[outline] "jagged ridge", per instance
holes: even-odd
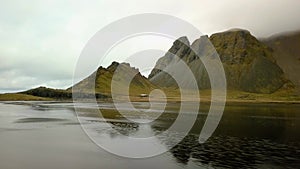
[[[210,88],[209,78],[204,66],[201,61],[194,52],[196,52],[200,57],[206,55],[211,56],[212,60],[216,54],[212,48],[213,46],[219,55],[224,67],[227,79],[227,85],[228,89],[239,90],[258,93],[271,93],[276,91],[289,81],[284,76],[283,72],[281,69],[276,63],[270,48],[260,42],[246,30],[235,29],[228,31],[214,34],[209,37],[207,36],[203,36],[193,42],[191,46],[196,51],[191,51],[188,41],[186,37],[182,37],[175,41],[167,54],[158,60],[155,67],[152,71],[149,76],[150,81],[157,85],[167,87],[176,86],[176,82],[169,75],[157,69],[164,69],[168,67],[172,67],[173,64],[177,62],[172,54],[176,55],[186,62],[196,77],[199,89],[206,89]]]

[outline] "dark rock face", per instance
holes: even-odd
[[[162,68],[163,69],[175,61],[173,56],[174,54],[181,58],[182,58],[190,52],[190,45],[188,40],[187,37],[180,37],[180,38],[176,40],[173,44],[173,45],[165,55],[165,56],[159,59],[154,69],[153,69],[148,77],[150,79],[157,74],[161,72]]]
[[[282,87],[285,82],[282,70],[275,64],[269,60],[265,57],[256,57],[250,65],[249,69],[243,71],[240,78],[240,82],[239,86],[241,90],[259,93],[271,93]]]
[[[208,75],[204,65],[199,57],[207,56],[211,59],[213,59],[219,55],[224,68],[227,80],[227,88],[231,89],[257,93],[270,93],[274,92],[283,86],[287,81],[282,70],[276,63],[272,55],[272,50],[260,42],[246,30],[232,30],[211,35],[211,37],[203,36],[196,40],[190,46],[186,37],[182,37],[175,41],[167,54],[158,60],[155,67],[149,76],[151,82],[159,86],[168,87],[172,86],[176,87],[176,82],[166,73],[158,69],[172,69],[177,61],[175,55],[182,59],[187,64],[194,75],[197,81],[199,89],[206,89],[210,88],[210,83]],[[182,71],[182,76],[184,76],[186,72]],[[181,71],[177,67],[177,71]]]

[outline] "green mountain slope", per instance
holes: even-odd
[[[90,93],[95,87],[95,92],[107,95],[111,95],[112,91],[116,94],[124,94],[129,92],[129,95],[138,95],[144,93],[148,94],[152,89],[157,88],[146,78],[140,74],[139,70],[132,67],[127,63],[120,63],[114,62],[106,68],[100,67],[92,74],[75,85],[73,87],[76,91],[86,93]],[[112,90],[112,83],[115,86]],[[130,87],[128,92],[127,87]],[[70,88],[67,90],[69,91],[72,89]],[[126,83],[131,82],[128,84]]]

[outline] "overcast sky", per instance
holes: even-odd
[[[210,34],[236,27],[247,29],[254,35],[258,37],[266,37],[275,33],[296,30],[300,30],[300,1],[298,0],[224,0],[220,1],[204,0],[183,1],[165,0],[117,0],[87,1],[90,3],[78,2],[74,1],[52,0],[47,1],[37,0],[21,0],[17,1],[13,0],[1,0],[0,11],[0,92],[10,92],[23,90],[39,86],[45,86],[57,88],[65,88],[72,85],[72,77],[75,65],[78,57],[85,44],[95,33],[106,25],[116,20],[133,14],[146,13],[160,13],[172,15],[188,21],[199,29],[204,34]]]

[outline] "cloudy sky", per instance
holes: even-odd
[[[84,1],[44,0],[29,0],[25,1],[21,0],[1,0],[0,13],[0,92],[10,92],[23,90],[39,86],[45,86],[57,88],[65,88],[71,86],[73,73],[77,59],[84,46],[87,42],[95,33],[106,25],[123,17],[141,13],[159,13],[172,15],[187,21],[195,26],[204,34],[210,34],[236,27],[247,29],[254,35],[258,37],[266,37],[279,32],[300,30],[300,0],[251,0],[247,1],[235,0],[214,1],[208,0],[195,0],[185,1],[163,0],[132,0],[128,1],[120,0],[112,0],[90,1],[86,4]]]

